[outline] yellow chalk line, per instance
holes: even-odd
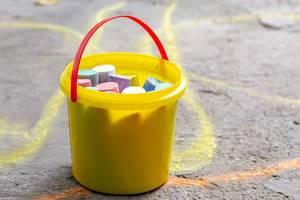
[[[22,147],[14,150],[14,151],[8,154],[0,154],[0,165],[16,163],[22,160],[36,152],[45,141],[51,129],[51,127],[64,101],[64,95],[58,89],[52,97],[50,98],[45,107],[40,118],[34,127],[31,132],[35,135],[35,138],[31,140]],[[7,23],[3,22],[0,22],[0,28],[6,28],[29,29],[43,29],[61,33],[73,36],[80,39],[83,39],[84,35],[69,28],[63,26],[52,24],[43,23],[27,22],[11,22]],[[17,132],[24,137],[28,137],[29,131],[20,130],[20,127],[27,127],[18,123],[13,123],[9,124],[6,120],[0,118],[0,136],[6,133]],[[104,11],[106,15],[110,15],[109,10]],[[96,45],[92,42],[90,43],[97,49]],[[105,10],[106,8],[102,9]]]
[[[1,118],[0,119],[0,138],[1,140],[1,136],[4,135],[8,133],[11,135],[16,135],[21,136],[25,138],[29,138],[29,136],[28,131],[24,131],[27,129],[27,124],[23,122],[21,122],[10,124],[5,119]]]
[[[55,118],[57,117],[58,113],[58,112],[64,101],[64,95],[59,91],[58,90],[50,99],[46,105],[39,120],[32,130],[32,133],[37,136],[32,140],[30,141],[21,148],[18,149],[11,153],[4,155],[0,155],[0,165],[7,164],[15,163],[21,160],[35,152],[45,141],[47,137]]]
[[[11,29],[32,29],[47,30],[59,33],[66,35],[71,35],[82,40],[84,36],[83,34],[70,28],[63,26],[55,24],[46,23],[30,22],[0,22],[0,28]],[[91,46],[94,48],[96,48],[95,44],[91,42]]]
[[[208,119],[202,107],[198,105],[194,97],[192,92],[188,90],[185,100],[189,103],[193,110],[197,111],[198,117],[201,121],[202,130],[203,132],[197,142],[193,143],[191,147],[185,151],[177,154],[175,154],[174,161],[172,164],[172,170],[177,172],[178,171],[184,171],[189,170],[198,169],[208,164],[212,158],[214,149],[215,149],[215,144],[214,139],[209,139],[213,131],[212,125]],[[170,19],[173,12],[176,8],[171,6],[166,12],[164,19],[164,24],[167,24],[166,28],[170,29]],[[189,156],[193,155],[196,151],[197,154],[193,156],[201,155],[200,159],[193,163],[194,164],[188,163],[183,166],[183,160]],[[174,48],[170,50],[172,56],[178,60],[179,60],[179,56],[177,53],[176,47],[172,47]],[[171,32],[168,36],[170,44],[175,43],[175,39]],[[97,44],[100,43],[101,34],[93,36],[95,41],[97,41]],[[147,41],[143,43],[150,47],[152,46]],[[143,48],[143,51],[149,51],[149,49]],[[142,44],[140,47],[144,47]],[[171,45],[167,46],[171,48]],[[101,32],[103,33],[104,28]]]
[[[173,34],[172,27],[172,16],[175,11],[177,6],[177,2],[175,1],[173,1],[166,9],[164,13],[163,20],[163,31],[166,36],[167,43],[166,48],[168,53],[171,57],[171,60],[176,63],[178,64],[181,63],[181,59],[178,52],[177,48],[175,35]]]
[[[277,19],[283,19],[300,20],[300,14],[294,13],[275,13],[269,12],[271,13],[263,13],[251,14],[235,16],[222,16],[206,17],[202,17],[196,20],[185,20],[173,26],[174,31],[176,30],[190,28],[196,27],[202,24],[228,24],[243,23],[252,22],[259,19],[260,17],[264,18]]]
[[[183,152],[175,154],[171,168],[174,172],[190,170],[198,169],[206,165],[211,161],[215,147],[215,144],[213,136],[213,130],[212,125],[209,120],[205,113],[204,109],[199,105],[197,103],[194,97],[192,92],[188,89],[185,99],[191,107],[197,114],[201,122],[202,132],[201,137],[188,149]],[[175,9],[174,3],[171,7],[166,10],[166,14],[164,16],[164,20],[165,28],[169,30],[164,32],[169,32],[168,37],[168,44],[175,44],[175,39],[171,31],[171,26],[170,28],[171,20],[171,16]],[[170,54],[175,60],[179,61],[179,56],[177,52],[176,46],[168,45],[168,51],[172,54]],[[144,51],[150,51],[151,45],[146,40],[140,47]],[[183,162],[185,158],[191,157],[192,156],[196,157],[200,155],[196,162],[190,163]],[[93,35],[95,43],[100,44],[101,34]],[[121,4],[116,7],[124,6],[124,4]],[[150,48],[146,49],[144,45]],[[104,12],[98,12],[101,13],[106,13]],[[99,13],[98,15],[97,19],[99,17]],[[102,29],[102,34],[104,29]],[[115,8],[113,5],[112,8]],[[100,17],[103,18],[103,16]]]
[[[176,31],[189,28],[193,28],[202,24],[211,23],[221,23],[219,24],[228,23],[244,23],[253,21],[259,19],[259,17],[266,17],[274,19],[291,19],[300,21],[300,14],[282,13],[269,13],[265,14],[254,14],[235,16],[229,16],[231,17],[224,16],[208,17],[195,20],[186,20],[175,25],[169,28],[174,31]],[[187,72],[186,71],[186,75],[187,75],[195,80],[197,80],[207,84],[212,84],[225,89],[229,89],[231,88],[245,93],[250,96],[258,97],[274,103],[286,104],[287,105],[289,104],[299,106],[300,104],[300,99],[294,99],[277,95],[271,95],[262,93],[264,92],[257,91],[253,89],[229,83],[224,81],[213,79]],[[144,45],[148,47],[142,51],[151,52],[152,46],[151,42],[147,37],[143,37],[141,44],[146,44]],[[161,34],[162,30],[159,30],[157,32]]]
[[[293,99],[285,97],[274,95],[267,95],[261,92],[248,88],[236,85],[231,84],[223,81],[211,79],[198,75],[197,75],[190,73],[189,74],[189,75],[192,79],[201,81],[202,82],[207,84],[211,84],[217,86],[221,88],[230,89],[232,89],[243,92],[250,96],[258,97],[272,102],[277,103],[283,104],[290,105],[300,106],[300,99]]]
[[[216,146],[215,140],[213,132],[214,132],[213,124],[211,122],[204,109],[200,103],[196,101],[194,94],[189,88],[185,93],[184,99],[189,105],[193,111],[197,114],[198,121],[200,122],[201,128],[200,134],[193,142],[190,147],[182,152],[175,152],[172,159],[171,170],[174,172],[186,171],[197,170],[211,163],[214,153]]]
[[[63,26],[52,24],[41,23],[27,22],[12,22],[6,23],[4,22],[0,22],[0,28],[22,28],[27,29],[25,28],[38,29],[46,29],[51,30],[55,32],[58,32],[71,35],[76,37],[82,39],[83,35],[82,34],[71,29]],[[272,100],[277,99],[276,102],[282,102],[294,104],[299,104],[299,100],[295,100],[283,97],[277,96],[270,98],[270,96],[255,92],[254,90],[250,90],[247,92],[245,92],[253,96],[260,96],[264,95],[264,98],[268,100]],[[300,19],[299,15],[292,14],[286,15],[280,14],[274,14],[270,15],[270,14],[266,16],[272,17],[283,18],[291,17],[294,19],[298,20]],[[227,20],[227,22],[229,21],[240,22],[245,22],[247,19],[246,15],[242,17],[235,17],[234,20]],[[188,24],[184,25],[184,23],[175,26],[175,30],[177,28],[188,28]],[[201,77],[201,80],[208,83],[208,82],[213,83],[210,81],[214,81],[214,80]],[[220,82],[215,82],[215,84],[220,83],[219,86],[223,84],[223,87],[227,85],[222,82],[218,81]],[[0,127],[3,127],[3,119],[1,124],[0,122]],[[244,89],[248,90],[247,88],[242,88],[241,91],[245,91]],[[237,87],[231,85],[227,87]],[[28,134],[25,130],[24,135]],[[251,17],[247,20],[250,21],[250,18],[254,18],[250,16]],[[223,22],[226,23],[226,20],[223,20]],[[222,22],[222,20],[219,20],[219,22]],[[3,130],[0,134],[0,136],[3,132]]]
[[[201,24],[208,23],[222,23],[220,24],[226,23],[230,24],[251,22],[257,20],[261,17],[265,18],[278,19],[290,19],[300,21],[300,14],[282,13],[268,13],[266,14],[253,14],[245,15],[230,17],[223,16],[209,17],[196,20],[192,21],[190,20],[182,22],[172,27],[174,31],[181,29],[191,28]],[[248,88],[236,85],[223,81],[204,77],[200,75],[196,75],[192,73],[188,73],[188,77],[189,76],[196,80],[203,82],[207,84],[212,84],[221,88],[229,89],[231,88],[245,93],[250,96],[259,97],[266,100],[271,102],[283,104],[300,106],[300,99],[294,99],[277,95],[268,95],[250,88]]]
[[[148,34],[145,34],[140,40],[138,44],[139,44],[138,47],[139,51],[142,53],[148,54],[152,54],[152,40],[150,39]],[[157,30],[156,33],[158,33]]]
[[[29,156],[33,153],[40,148],[40,147],[45,141],[48,135],[51,126],[64,100],[64,97],[59,90],[50,98],[46,106],[43,110],[40,118],[32,130],[33,131],[26,131],[27,126],[22,122],[14,123],[8,123],[6,120],[2,119],[0,125],[0,134],[16,134],[29,139],[32,135],[36,136],[30,140],[30,141],[20,148],[15,149],[14,151],[7,154],[0,153],[0,166],[6,164],[11,164],[20,161]],[[43,23],[27,22],[0,22],[0,28],[4,28],[6,29],[10,28],[23,29],[35,29],[48,30],[64,34],[72,35],[81,39],[84,38],[82,34],[73,30],[69,28],[58,25],[52,24]]]
[[[196,96],[192,90],[188,89],[183,99],[191,106],[192,110],[196,113],[201,126],[201,131],[198,137],[187,149],[182,152],[177,152],[173,154],[171,169],[175,172],[191,170],[196,170],[201,168],[209,164],[212,160],[216,146],[215,140],[213,132],[213,126],[202,105],[196,101],[195,95]],[[164,14],[163,21],[163,30],[166,35],[167,43],[166,49],[170,56],[172,61],[179,64],[181,61],[179,53],[177,49],[176,40],[174,35],[172,31],[172,21],[171,23],[172,16],[176,8],[177,3],[174,0],[167,8]]]
[[[92,27],[101,20],[102,20],[107,17],[112,13],[120,9],[125,6],[127,2],[125,1],[121,1],[117,3],[116,3],[104,8],[99,10],[92,19],[89,24],[90,29]],[[97,45],[99,45],[101,39],[103,33],[102,29],[99,29],[94,35],[91,40],[91,42]],[[96,48],[93,49],[99,52],[100,50],[99,46]],[[92,50],[90,51],[89,51],[89,47],[86,51],[93,52]]]
[[[232,17],[221,16],[215,17],[209,17],[197,20],[191,21],[185,21],[177,24],[173,30],[190,28],[194,27],[203,23],[244,23],[254,21],[259,19],[260,17],[276,19],[287,19],[300,20],[300,14],[282,13],[269,13],[265,14],[254,14],[244,15]],[[223,81],[204,77],[200,75],[196,75],[192,73],[187,74],[195,80],[198,80],[207,84],[212,84],[222,88],[230,89],[231,88],[245,93],[250,96],[259,97],[266,100],[277,103],[283,104],[300,106],[300,99],[294,99],[277,95],[268,95],[250,88],[239,86]]]
[[[36,137],[32,139],[24,146],[20,148],[16,149],[12,152],[6,154],[0,152],[0,165],[11,163],[15,163],[22,160],[26,157],[30,155],[41,146],[44,142],[50,129],[49,125],[50,126],[54,120],[55,115],[52,110],[56,110],[58,111],[64,98],[62,95],[58,95],[59,91],[55,92],[57,93],[48,101],[52,104],[47,104],[42,113],[51,113],[46,118],[46,114],[43,114],[35,126],[32,131],[26,131],[27,127],[26,123],[20,122],[9,123],[4,119],[0,118],[0,135],[10,134],[11,135],[13,134],[28,138],[32,137],[32,133],[36,134]],[[69,28],[58,25],[53,24],[30,22],[0,22],[0,28],[10,29],[8,28],[17,29],[35,29],[48,30],[64,34],[72,35],[81,39],[84,38],[82,34]],[[52,120],[49,116],[53,116]],[[46,131],[41,131],[44,129]]]

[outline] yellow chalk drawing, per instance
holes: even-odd
[[[8,134],[12,135],[13,134],[19,135],[25,138],[29,138],[29,142],[9,153],[0,152],[0,165],[7,164],[12,164],[22,160],[29,156],[40,148],[40,147],[45,141],[50,130],[51,125],[53,122],[64,99],[63,95],[58,90],[53,97],[51,97],[43,111],[40,118],[34,127],[32,131],[27,131],[27,125],[23,122],[18,122],[10,123],[3,119],[0,119],[0,135]],[[4,28],[7,29],[11,28],[22,29],[42,29],[60,33],[70,35],[77,37],[81,39],[84,38],[82,34],[73,30],[69,28],[58,25],[52,24],[43,23],[25,22],[0,22],[0,28]]]
[[[255,14],[251,14],[235,16],[224,16],[204,17],[199,18],[201,19],[193,20],[185,20],[173,26],[174,31],[182,29],[193,28],[198,26],[202,24],[234,24],[252,22],[257,21],[260,17],[274,19],[283,19],[300,20],[300,14],[292,13],[259,13]]]
[[[201,131],[199,135],[187,149],[182,152],[174,152],[173,156],[171,168],[173,172],[185,171],[196,170],[201,168],[209,164],[212,160],[216,146],[215,140],[213,132],[213,126],[203,107],[200,103],[196,101],[195,95],[189,88],[184,96],[184,100],[190,105],[192,109],[197,115],[199,121],[201,125]],[[177,49],[176,40],[174,35],[172,31],[172,27],[171,23],[172,15],[176,8],[176,3],[174,0],[166,10],[164,14],[163,21],[163,31],[166,35],[167,43],[167,51],[170,56],[172,61],[179,64],[181,61],[180,56]]]
[[[23,122],[20,122],[11,124],[10,125],[8,121],[2,118],[0,118],[0,140],[2,136],[9,132],[10,135],[23,136],[21,137],[29,138],[28,132],[24,130],[28,129],[27,128],[27,124]]]
[[[216,146],[214,135],[213,133],[214,131],[213,125],[210,120],[202,106],[199,102],[196,101],[194,94],[189,88],[184,96],[184,100],[188,103],[190,107],[197,115],[198,120],[201,126],[201,131],[199,136],[195,139],[193,141],[189,148],[188,148],[182,152],[174,152],[171,166],[171,170],[174,172],[186,171],[197,170],[209,164],[212,160]]]
[[[0,154],[0,165],[6,164],[10,164],[15,163],[29,156],[37,150],[45,141],[51,128],[52,123],[53,124],[54,120],[58,114],[58,112],[63,103],[65,98],[64,98],[63,94],[59,91],[57,91],[49,100],[42,113],[40,118],[34,127],[30,134],[26,133],[28,135],[35,135],[35,137],[33,138],[27,143],[22,147],[17,149],[10,153],[4,155]],[[14,126],[11,126],[12,130],[13,130]]]
[[[0,137],[1,137],[10,130],[9,133],[19,135],[27,138],[31,137],[31,133],[37,133],[36,137],[30,142],[20,149],[17,149],[8,155],[0,155],[0,165],[6,163],[14,163],[22,160],[36,151],[44,142],[47,136],[53,121],[49,116],[54,118],[59,109],[64,98],[57,90],[55,97],[54,95],[47,104],[40,119],[32,131],[26,131],[27,125],[21,122],[15,123],[9,123],[0,117]],[[166,11],[164,22],[164,29],[168,39],[168,49],[170,50],[172,57],[175,57],[176,62],[180,61],[175,44],[175,39],[172,31],[179,29],[192,28],[202,23],[237,23],[250,22],[258,19],[259,16],[282,19],[289,19],[300,20],[300,14],[273,13],[265,14],[256,14],[227,17],[212,17],[196,20],[187,20],[171,27],[171,15],[174,11],[176,7],[176,3],[172,3]],[[185,158],[199,150],[200,154],[195,154],[207,157],[203,160],[210,160],[213,154],[213,150],[207,154],[210,150],[203,148],[206,146],[200,144],[210,143],[211,149],[214,149],[214,139],[209,142],[204,138],[209,138],[213,131],[212,125],[205,113],[201,105],[198,105],[193,94],[189,89],[185,99],[198,114],[199,120],[201,122],[202,130],[201,135],[189,149],[176,155],[173,162],[172,167],[175,171],[190,169],[192,167],[184,167],[182,163]],[[249,88],[233,85],[222,81],[210,79],[205,77],[194,76],[188,72],[188,76],[208,84],[213,84],[222,88],[232,88],[246,93],[251,96],[260,97],[267,100],[277,103],[300,105],[300,99],[291,99],[286,97],[267,95]],[[43,29],[82,39],[84,35],[65,26],[45,23],[27,22],[0,22],[0,28],[34,29]],[[121,2],[111,6],[104,12],[99,11],[99,15],[104,17],[109,14],[109,10],[114,11],[124,6],[126,2]],[[147,47],[146,52],[151,51],[151,44],[144,40],[143,48]],[[200,161],[200,163],[197,167],[206,165],[208,163]],[[98,47],[92,42],[91,44],[95,50]],[[52,102],[53,107],[49,106],[49,102]],[[200,152],[206,152],[202,155]],[[199,140],[204,137],[203,141]]]
[[[144,35],[140,40],[138,44],[138,48],[141,53],[150,54],[152,53],[152,42],[151,44],[152,40],[151,40],[148,35]],[[158,34],[156,30],[155,32]]]
[[[171,58],[172,62],[174,62],[178,64],[181,63],[181,59],[178,52],[176,42],[175,35],[173,34],[172,27],[172,16],[175,11],[177,6],[177,2],[175,1],[173,1],[166,9],[164,13],[163,20],[163,32],[166,36],[167,44],[166,48]]]
[[[300,21],[300,14],[286,13],[265,13],[261,14],[254,14],[235,16],[229,17],[223,16],[209,17],[203,18],[196,20],[188,20],[180,23],[172,27],[173,30],[176,31],[180,29],[192,28],[201,25],[199,24],[212,23],[218,23],[222,24],[226,23],[230,24],[252,22],[258,20],[260,17],[274,19],[290,19]],[[282,104],[300,106],[300,99],[294,99],[277,95],[269,95],[259,91],[249,88],[228,83],[228,82],[213,79],[187,72],[187,75],[195,80],[197,80],[207,84],[212,84],[221,88],[228,89],[234,89],[245,93],[250,96],[258,97],[274,103],[278,103]]]
[[[120,9],[125,6],[127,2],[125,1],[121,1],[117,3],[116,3],[102,9],[100,9],[92,19],[89,24],[89,29],[95,25],[97,23],[110,15],[114,12]],[[91,42],[94,44],[99,45],[102,35],[103,32],[102,29],[99,29],[94,35],[91,39]],[[88,46],[86,51],[90,53],[92,53],[95,51],[101,51],[98,45],[97,48],[92,48],[91,50]]]
[[[227,23],[243,23],[252,22],[259,19],[259,17],[263,17],[275,19],[291,19],[295,20],[300,21],[300,14],[288,13],[263,13],[261,14],[253,14],[227,17],[227,16],[206,17],[196,20],[186,20],[170,27],[170,31],[178,31],[184,29],[193,28],[198,26],[202,24],[211,23],[218,23],[222,24]],[[194,80],[197,80],[207,84],[211,84],[219,87],[225,89],[234,89],[247,94],[247,95],[257,97],[275,103],[299,106],[300,104],[300,99],[295,99],[287,97],[276,95],[266,94],[262,92],[249,88],[232,84],[227,82],[206,77],[187,72],[185,72],[186,75]],[[152,48],[152,44],[148,37],[143,36],[141,43],[144,47],[148,47],[141,50],[143,52],[151,52]],[[157,30],[156,33],[162,33],[162,30]]]
[[[300,106],[300,99],[293,99],[276,95],[267,95],[261,92],[248,88],[241,86],[234,85],[223,81],[207,78],[202,76],[189,73],[189,75],[192,79],[200,81],[204,83],[214,85],[220,88],[228,89],[232,89],[243,92],[250,96],[258,97],[269,101],[275,103],[283,104],[287,105],[291,105]]]
[[[177,153],[174,154],[171,169],[175,172],[199,169],[200,168],[210,163],[212,159],[213,154],[215,147],[215,143],[213,135],[213,129],[212,125],[210,121],[206,115],[204,109],[196,101],[192,91],[188,90],[185,99],[188,104],[190,104],[191,108],[196,112],[201,123],[202,134],[192,145],[192,146],[183,152]],[[171,16],[175,9],[174,3],[166,11],[164,19],[164,24],[167,31],[165,31],[167,34],[168,44],[167,49],[171,56],[177,62],[179,62],[179,56],[177,52],[176,46],[172,46],[175,44],[175,39],[171,31],[171,26],[170,28],[171,20]],[[151,45],[148,41],[148,34],[146,40],[145,38],[140,46],[143,52],[149,52],[151,49]],[[97,34],[93,36],[94,42],[95,43],[99,44],[102,34]],[[92,22],[98,21],[99,15],[103,18],[103,12],[98,12],[101,13],[97,15],[96,20],[92,20]],[[125,4],[121,4],[117,6],[113,6],[110,8],[119,8]],[[104,29],[103,27],[101,33],[103,33]]]
[[[51,97],[47,103],[46,107],[43,110],[42,114],[40,118],[34,127],[32,131],[26,131],[27,124],[20,122],[16,123],[8,123],[5,119],[0,118],[0,137],[7,133],[12,134],[20,134],[18,135],[31,139],[23,146],[16,149],[9,153],[0,152],[0,166],[6,164],[11,164],[16,163],[23,160],[37,151],[45,141],[51,129],[51,127],[65,98],[63,94],[58,89],[53,97]],[[27,22],[0,22],[0,28],[4,28],[6,29],[10,28],[23,29],[42,29],[60,33],[74,37],[82,40],[84,36],[80,33],[69,28],[59,25],[43,23]],[[110,10],[113,11],[118,8],[111,9],[109,6],[110,9],[103,8],[104,12],[103,17],[110,14]],[[97,46],[91,41],[92,48],[97,49]],[[122,4],[118,4],[119,6]]]
[[[55,32],[74,37],[81,39],[79,40],[83,39],[84,35],[81,33],[70,28],[64,26],[53,24],[47,23],[29,22],[0,22],[0,28],[11,29],[32,29],[47,30]],[[92,48],[96,48],[94,43],[92,43],[90,44],[94,47]]]

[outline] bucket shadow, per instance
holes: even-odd
[[[114,200],[115,199],[143,199],[152,196],[162,188],[165,184],[165,183],[158,187],[150,191],[142,193],[129,195],[120,195],[108,194],[95,191],[85,187],[78,183],[72,175],[71,166],[64,166],[56,169],[51,170],[42,183],[42,188],[46,188],[41,194],[35,195],[37,194],[35,191],[31,199],[39,200],[62,199],[73,199],[78,198],[82,199],[89,198],[93,198],[100,199],[105,198]]]

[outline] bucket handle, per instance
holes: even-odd
[[[99,28],[104,24],[107,22],[117,18],[127,18],[135,22],[141,26],[151,37],[155,43],[160,53],[162,59],[167,60],[168,60],[168,57],[166,52],[161,42],[157,36],[154,32],[149,26],[139,19],[135,17],[127,15],[121,15],[119,16],[115,16],[108,18],[105,19],[99,22],[86,34],[79,47],[77,51],[74,59],[72,72],[71,79],[71,98],[72,102],[76,103],[77,99],[77,84],[78,72],[81,59],[85,48],[90,39],[97,30]]]

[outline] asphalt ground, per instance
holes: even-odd
[[[0,199],[300,199],[300,98],[300,69],[300,1],[293,0],[275,1],[258,0],[252,1],[235,1],[197,0],[181,1],[98,1],[60,0],[57,4],[46,6],[36,5],[33,1],[3,0],[0,4],[0,64],[1,68],[0,79]],[[59,90],[59,78],[66,65],[71,62],[83,36],[93,24],[106,17],[118,14],[130,14],[142,19],[155,29],[165,46],[171,60],[182,67],[189,82],[189,88],[185,96],[179,103],[169,183],[153,191],[135,196],[113,196],[92,192],[80,186],[71,175],[71,164],[67,114],[65,97]],[[141,28],[126,20],[119,20],[107,25],[96,35],[85,54],[115,51],[141,52],[158,56],[156,49],[147,38]]]

